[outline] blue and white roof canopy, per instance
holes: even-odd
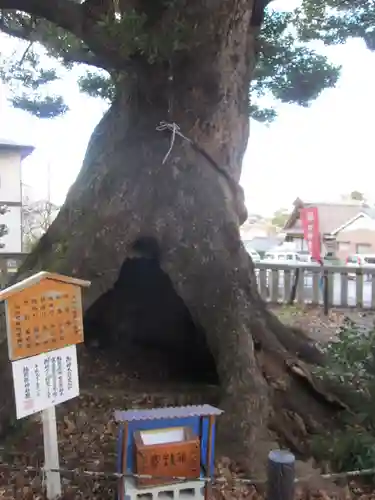
[[[191,417],[196,417],[217,416],[221,415],[223,411],[210,405],[204,404],[206,405],[194,405],[179,407],[171,407],[143,410],[133,410],[123,411],[115,410],[114,415],[115,421],[120,422],[126,422],[148,420],[179,419]]]

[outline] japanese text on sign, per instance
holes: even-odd
[[[165,453],[161,454],[153,453],[148,457],[143,455],[143,465],[146,467],[150,467],[154,469],[161,467],[168,467],[172,466],[181,465],[187,462],[187,456],[185,452],[178,452],[176,453]]]
[[[308,245],[309,252],[312,257],[315,261],[320,262],[321,260],[320,247],[321,249],[320,234],[318,214],[318,211],[316,207],[308,207],[301,209],[300,214],[302,226],[304,233],[304,238]]]
[[[17,415],[18,419],[22,418],[73,398],[79,395],[78,370],[77,362],[76,345],[16,361],[12,363]]]
[[[69,345],[83,342],[83,332],[81,298],[81,292],[79,287],[63,283],[58,283],[45,280],[29,288],[21,291],[7,299],[7,320],[9,351],[10,359],[14,360],[35,355]]]

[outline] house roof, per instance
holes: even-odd
[[[87,287],[91,285],[91,282],[54,273],[46,272],[47,271],[42,271],[21,281],[1,291],[0,292],[0,301],[6,300],[13,295],[22,291],[27,288],[39,283],[43,280],[46,279],[70,284],[83,287]]]
[[[171,407],[143,410],[132,410],[124,411],[116,410],[114,414],[115,420],[118,422],[125,422],[145,420],[170,419],[178,419],[191,417],[212,416],[222,415],[223,411],[217,408],[207,404],[202,405],[195,405],[179,407]]]
[[[350,225],[357,220],[362,217],[368,217],[371,219],[375,219],[375,209],[369,208],[365,208],[355,216],[348,220],[343,224],[331,232],[334,236],[335,235]]]
[[[366,212],[370,217],[373,212],[375,218],[375,210],[368,207],[361,202],[350,201],[348,202],[305,202],[298,198],[294,203],[294,209],[284,227],[284,231],[293,232],[302,232],[302,225],[299,217],[299,213],[302,208],[310,207],[314,206],[318,208],[320,231],[323,234],[329,234],[362,212]]]
[[[26,145],[17,143],[14,141],[9,140],[1,138],[0,139],[0,151],[2,150],[13,151],[17,151],[21,154],[21,159],[23,160],[31,154],[35,149],[35,147],[30,145]]]

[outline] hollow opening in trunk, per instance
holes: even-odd
[[[169,277],[160,267],[159,252],[156,242],[150,239],[144,238],[136,241],[133,246],[135,256],[124,261],[117,280],[112,288],[98,298],[85,314],[84,319],[85,342],[87,346],[99,348],[103,356],[115,354],[117,359],[127,372],[137,373],[137,378],[146,381],[178,381],[217,384],[218,379],[214,360],[209,350],[203,329],[195,324],[188,309],[181,298],[176,292]]]

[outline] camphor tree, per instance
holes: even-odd
[[[210,366],[220,385],[225,413],[219,430],[230,452],[253,469],[264,463],[264,455],[275,436],[299,452],[308,453],[308,434],[321,430],[340,405],[312,378],[308,365],[322,360],[320,354],[300,333],[283,325],[266,307],[258,295],[253,266],[239,239],[239,227],[247,217],[239,182],[242,160],[249,136],[249,113],[256,119],[270,119],[275,111],[256,106],[256,96],[269,92],[279,100],[307,106],[325,88],[334,86],[340,70],[301,42],[317,38],[333,44],[351,35],[364,37],[370,47],[371,34],[362,25],[371,13],[364,14],[372,2],[307,1],[295,12],[277,12],[269,5],[263,21],[264,2],[255,0],[0,0],[0,30],[26,42],[23,57],[3,68],[3,80],[16,85],[13,104],[45,118],[67,111],[62,97],[42,93],[43,84],[55,81],[59,72],[39,58],[40,47],[68,68],[82,63],[94,67],[79,82],[83,91],[109,99],[110,107],[93,132],[80,173],[55,221],[21,268],[17,280],[43,268],[91,280],[93,284],[84,297],[86,336],[89,340],[101,331],[126,353],[134,343],[140,343],[145,350],[161,348],[183,364],[178,352],[193,357],[194,372],[207,381],[205,368]],[[4,400],[1,415],[2,423],[12,413]]]

